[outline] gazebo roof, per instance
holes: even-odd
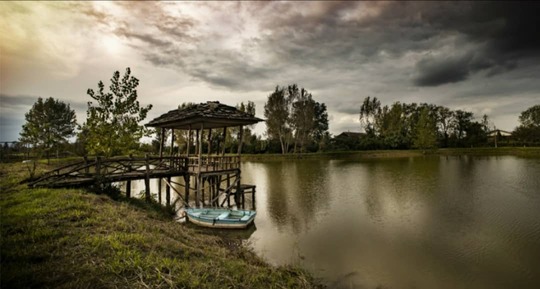
[[[245,112],[243,112],[234,107],[222,104],[217,101],[210,101],[202,103],[172,110],[150,121],[146,126],[151,127],[183,129],[198,129],[202,126],[206,129],[228,127],[254,124],[263,120]]]

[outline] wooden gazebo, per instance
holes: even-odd
[[[150,121],[146,126],[159,129],[161,142],[160,144],[159,157],[164,159],[164,138],[166,130],[171,130],[171,144],[168,158],[172,163],[177,159],[185,164],[184,184],[179,184],[185,187],[185,203],[189,204],[189,196],[191,191],[195,191],[195,206],[219,206],[219,196],[225,194],[225,198],[222,198],[222,206],[226,200],[230,207],[230,198],[234,196],[236,207],[244,206],[244,194],[252,193],[253,206],[255,198],[255,186],[241,184],[240,157],[243,141],[243,129],[245,125],[251,125],[261,121],[261,119],[242,111],[234,107],[222,104],[216,101],[190,105],[172,110]],[[225,146],[224,141],[229,127],[239,127],[239,137],[237,154],[225,156]],[[183,130],[188,132],[185,155],[181,155],[174,150],[175,136],[175,130]],[[217,147],[212,149],[212,132],[222,130],[221,138],[217,138]],[[167,177],[165,182],[167,203],[170,201],[171,177]],[[194,152],[190,151],[192,147],[191,141],[193,132],[196,137]],[[161,183],[163,179],[159,178],[159,194],[161,197]],[[207,141],[207,151],[203,153],[204,141]],[[203,140],[204,131],[207,131],[208,140]],[[219,146],[223,142],[222,148]]]

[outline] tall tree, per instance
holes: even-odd
[[[442,147],[447,147],[448,145],[449,136],[450,130],[452,125],[451,125],[453,117],[453,113],[449,108],[442,106],[438,106],[436,109],[436,121],[440,135]]]
[[[101,80],[98,84],[98,91],[96,92],[92,89],[88,89],[87,94],[98,103],[88,102],[87,119],[84,125],[88,132],[86,146],[89,153],[92,154],[110,156],[130,153],[139,147],[139,141],[142,136],[147,134],[147,130],[139,123],[146,118],[147,114],[153,106],[151,105],[141,107],[137,98],[138,97],[136,88],[139,84],[139,80],[131,75],[130,68],[127,68],[124,75],[121,79],[118,71],[114,72],[109,88],[110,92],[105,92],[105,86]]]
[[[404,112],[402,104],[399,102],[395,102],[392,106],[383,116],[382,119],[381,135],[386,146],[393,149],[399,148],[403,148],[406,146],[407,142],[406,136],[407,132],[407,123],[403,116]]]
[[[454,134],[455,138],[457,138],[459,144],[463,145],[462,144],[461,140],[465,138],[466,134],[466,132],[471,124],[472,122],[473,117],[473,113],[461,110],[456,110],[458,111],[455,111],[453,116],[454,116],[452,124],[454,130]]]
[[[315,102],[312,98],[312,95],[302,88],[299,94],[295,95],[295,100],[292,104],[292,108],[291,123],[294,130],[295,141],[294,146],[294,152],[296,152],[298,145],[300,148],[300,152],[303,152],[307,140],[312,132],[314,128],[315,122]]]
[[[436,123],[432,115],[430,115],[430,111],[428,107],[421,108],[420,113],[416,127],[415,136],[413,140],[414,147],[424,150],[428,149],[435,148],[437,143],[437,138],[436,131],[437,133]]]
[[[328,131],[329,127],[328,115],[326,105],[323,103],[315,102],[314,109],[314,123],[313,138],[317,143],[319,151],[323,150],[329,140],[329,135]]]
[[[56,100],[51,97],[45,100],[40,97],[32,107],[29,112],[25,114],[26,123],[22,126],[22,130],[20,134],[20,141],[24,143],[31,144],[33,148],[39,151],[44,150],[48,158],[51,150],[57,150],[59,145],[67,142],[69,137],[73,136],[76,126],[76,118],[75,111],[70,108],[70,105],[58,100]]]
[[[365,132],[369,135],[374,135],[376,130],[375,125],[376,120],[377,116],[381,113],[381,103],[376,97],[372,98],[369,96],[364,99],[364,100],[360,108],[360,116],[359,118]]]
[[[287,140],[288,136],[291,132],[289,125],[288,127],[289,111],[289,102],[286,96],[285,89],[278,86],[276,86],[275,91],[269,95],[268,100],[265,104],[264,109],[264,115],[266,119],[267,131],[268,138],[279,140],[281,147],[282,154],[286,153],[288,149],[288,144]]]

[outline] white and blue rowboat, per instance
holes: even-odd
[[[246,210],[238,210],[222,209],[204,208],[200,209],[196,208],[187,208],[185,211],[187,217],[190,222],[200,226],[215,228],[238,228],[240,229],[245,228],[253,222],[256,215],[256,211]]]

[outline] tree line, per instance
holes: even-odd
[[[360,103],[359,113],[360,127],[364,132],[352,137],[332,137],[328,131],[329,119],[326,104],[317,101],[307,89],[292,84],[285,86],[277,86],[269,95],[264,107],[266,122],[265,138],[252,132],[254,126],[245,126],[243,133],[243,153],[299,153],[323,151],[379,149],[428,149],[450,147],[474,147],[487,145],[488,136],[495,129],[486,114],[477,120],[472,112],[463,111],[426,103],[404,103],[396,102],[391,105],[382,105],[379,99],[367,97]],[[105,156],[124,155],[140,152],[157,152],[161,137],[171,138],[167,135],[162,136],[140,124],[146,118],[153,105],[141,106],[138,100],[137,87],[140,81],[132,75],[128,67],[122,77],[118,71],[114,72],[108,91],[103,82],[99,80],[97,90],[89,89],[86,120],[81,125],[77,124],[75,112],[70,105],[51,97],[46,99],[39,98],[25,115],[26,121],[20,134],[20,143],[29,146],[37,157],[56,155],[60,152],[71,151],[77,155],[101,155]],[[540,105],[535,105],[522,112],[519,117],[520,125],[513,132],[513,145],[540,145]],[[227,133],[215,132],[212,141],[221,143],[224,153],[235,153],[240,135],[239,128],[227,128]],[[174,148],[180,153],[186,153],[187,132],[176,130]],[[252,115],[256,114],[255,104],[249,101],[237,105],[238,109]],[[154,138],[150,144],[141,144],[140,138],[154,134]],[[182,103],[179,108],[187,107],[193,103]],[[75,136],[75,143],[68,143]]]

